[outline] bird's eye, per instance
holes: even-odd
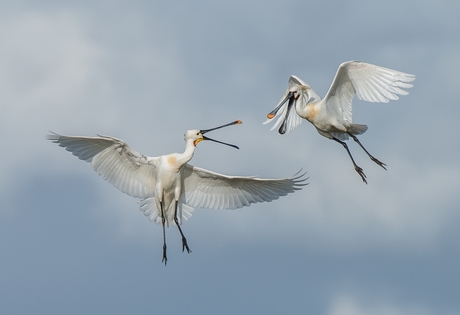
[[[199,131],[196,135],[198,136],[200,134]]]

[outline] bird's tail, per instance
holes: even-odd
[[[350,128],[348,128],[348,132],[355,135],[359,135],[362,134],[367,131],[368,127],[367,125],[361,124],[352,124]]]
[[[162,219],[157,209],[154,196],[150,198],[143,199],[138,202],[140,209],[144,214],[144,215],[148,217],[150,221],[154,222],[161,225]],[[195,209],[181,202],[179,202],[178,207],[178,219],[180,226],[184,220],[188,220],[192,216],[191,212]],[[166,222],[167,226],[172,225],[176,225],[173,216],[174,210],[172,207],[169,212],[172,216],[166,218]],[[173,204],[170,205],[173,207]]]

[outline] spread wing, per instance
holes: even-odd
[[[228,176],[216,173],[200,168],[186,164],[182,171],[185,190],[185,203],[192,207],[216,209],[235,209],[250,205],[251,203],[264,202],[269,202],[283,196],[301,189],[307,184],[305,174],[297,174],[290,178],[278,179],[262,179],[254,177],[232,176]]]
[[[124,141],[112,137],[104,136],[93,137],[65,136],[53,133],[46,138],[69,151],[80,159],[91,163],[94,170],[106,180],[121,191],[131,196],[138,198],[145,198],[154,196],[156,163],[158,158],[153,158],[143,155],[129,147]]]
[[[412,87],[413,85],[409,83],[415,80],[415,75],[405,73],[358,61],[349,61],[341,64],[338,69],[332,84],[327,94],[324,99],[329,110],[341,115],[348,122],[352,123],[352,100],[355,93],[360,100],[372,102],[381,102],[386,103],[390,100],[395,100],[399,99],[398,95],[406,95],[409,93],[404,90]]]

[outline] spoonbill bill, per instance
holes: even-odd
[[[94,170],[106,180],[121,191],[131,196],[139,199],[140,210],[152,221],[158,224],[162,223],[164,240],[162,263],[167,264],[165,226],[176,225],[182,237],[182,251],[191,252],[180,226],[184,220],[190,218],[194,207],[217,209],[235,209],[259,202],[269,202],[301,189],[307,184],[305,174],[296,174],[290,178],[278,179],[263,179],[254,177],[232,176],[223,175],[187,164],[192,158],[198,143],[204,140],[208,140],[238,148],[237,146],[212,139],[204,135],[208,132],[231,125],[241,124],[240,119],[228,124],[205,130],[187,130],[185,134],[185,153],[174,153],[157,157],[148,157],[134,150],[122,140],[107,136],[88,137],[82,136],[66,136],[53,133],[46,138],[69,151],[80,159],[91,163]]]
[[[366,176],[362,168],[356,164],[345,141],[351,137],[364,150],[371,160],[386,170],[385,164],[374,157],[366,150],[356,136],[362,134],[368,129],[367,125],[352,123],[352,100],[355,94],[361,100],[372,102],[379,102],[386,103],[390,100],[397,100],[399,95],[407,95],[408,91],[403,90],[414,86],[409,83],[416,79],[413,75],[358,61],[349,61],[341,64],[338,69],[334,79],[326,95],[323,99],[306,83],[294,74],[290,77],[287,88],[275,109],[269,113],[264,124],[271,122],[273,118],[278,117],[271,130],[278,128],[279,134],[284,134],[298,127],[304,118],[315,126],[319,134],[341,144],[346,150],[353,164],[356,171],[361,177],[363,181],[367,184]],[[296,111],[292,110],[294,105]]]

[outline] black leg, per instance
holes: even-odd
[[[163,261],[166,267],[167,262],[166,249],[167,249],[165,237],[165,213],[163,203],[164,202],[160,201],[160,209],[162,216],[163,237],[164,238],[163,253],[162,263]]]
[[[178,203],[179,202],[175,201],[175,209],[174,220],[177,226],[182,237],[182,250],[183,252],[185,248],[189,254],[191,251],[188,246],[187,241],[180,227],[180,225],[178,221],[177,214],[177,209]]]
[[[373,161],[380,166],[386,170],[386,164],[380,161],[371,155],[364,147],[360,142],[356,136],[350,133],[348,133],[353,139],[356,143],[357,142],[360,146],[366,153],[372,161]]]
[[[361,177],[363,181],[367,184],[366,176],[364,173],[362,168],[361,168],[356,164],[346,143],[334,137],[332,139],[337,142],[343,145],[343,146],[346,150],[348,154],[351,159],[355,169],[357,172]]]

